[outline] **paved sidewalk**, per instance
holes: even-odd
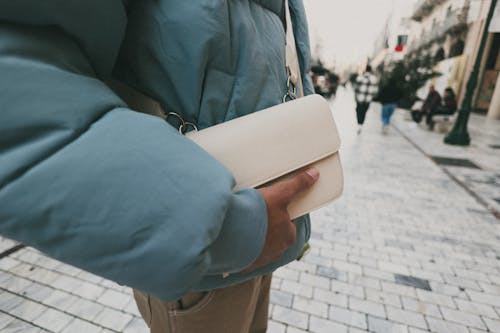
[[[487,150],[484,145],[499,143],[497,126],[490,132],[471,130],[474,148],[463,150],[438,145],[439,134],[430,133],[405,121],[401,115],[395,115],[395,127],[386,135],[381,134],[379,115],[376,110],[370,110],[362,134],[357,136],[352,92],[341,89],[333,107],[343,141],[341,153],[345,172],[345,194],[337,202],[313,214],[312,252],[302,261],[293,263],[276,271],[273,282],[269,333],[395,332],[416,333],[420,332],[459,333],[500,332],[500,222],[470,192],[484,199],[498,195],[476,184],[467,182],[479,173],[491,173],[498,180],[500,158],[497,150]],[[30,248],[24,248],[0,259],[0,332],[147,332],[134,304],[129,289],[48,258]],[[462,169],[442,167],[425,155],[466,158],[481,166],[461,178]],[[17,244],[0,237],[0,253]],[[468,191],[449,177],[447,172],[473,189]],[[485,139],[475,140],[480,134]],[[473,117],[472,122],[482,121]]]
[[[480,201],[500,218],[500,120],[493,120],[477,114],[471,114],[468,129],[472,143],[468,146],[451,146],[443,143],[445,133],[433,132],[427,130],[425,125],[418,125],[409,119],[409,113],[399,112],[395,118],[395,125],[400,131],[404,135],[428,156],[435,159],[442,167],[448,173],[471,192]]]

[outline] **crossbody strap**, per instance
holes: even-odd
[[[296,88],[296,94],[298,98],[304,96],[302,82],[301,77],[301,73],[296,46],[291,16],[289,4],[289,0],[285,0],[285,8],[286,30],[286,68],[291,81]]]

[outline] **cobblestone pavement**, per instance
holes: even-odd
[[[443,143],[444,134],[436,131],[432,132],[425,130],[425,126],[415,124],[406,113],[406,117],[398,116],[395,123],[400,131],[420,149],[431,158],[435,158],[443,168],[447,172],[476,196],[491,210],[500,216],[500,120],[492,120],[480,115],[472,114],[469,121],[469,130],[472,140],[470,146],[464,147],[447,145]],[[464,163],[469,167],[463,167]]]
[[[498,192],[493,183],[483,187],[473,182],[489,173],[498,179],[500,160],[498,150],[488,150],[484,146],[500,142],[500,128],[497,123],[488,123],[489,132],[472,127],[473,148],[452,148],[440,144],[442,135],[431,133],[404,120],[404,116],[398,114],[388,135],[381,135],[379,114],[375,106],[369,112],[363,132],[358,137],[356,131],[352,92],[341,89],[333,107],[343,141],[341,151],[346,179],[344,196],[333,204],[313,214],[312,250],[303,261],[295,262],[275,272],[272,286],[269,333],[336,332],[417,333],[421,332],[460,333],[500,332],[500,222],[485,207]],[[18,244],[0,237],[0,253],[6,254],[0,260],[0,332],[147,332],[146,327],[139,317],[129,289],[46,257],[31,248],[22,248],[10,254],[5,252]],[[449,168],[438,165],[428,156],[457,157],[473,160],[482,169]],[[472,117],[471,126],[481,125],[482,118]]]

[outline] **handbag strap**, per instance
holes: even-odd
[[[286,30],[286,68],[289,78],[288,77],[287,87],[288,91],[287,93],[288,97],[292,97],[292,93],[296,95],[293,97],[300,97],[304,96],[300,68],[296,46],[289,4],[289,0],[285,0],[285,8]],[[285,100],[287,96],[283,99]]]

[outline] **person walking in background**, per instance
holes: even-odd
[[[402,96],[402,91],[397,81],[394,77],[390,77],[386,83],[381,86],[379,94],[376,99],[382,104],[382,110],[381,114],[382,122],[382,130],[383,134],[388,134],[388,125],[389,127],[391,117],[397,107],[397,105]]]
[[[439,104],[432,108],[430,108],[426,116],[426,123],[429,127],[429,129],[433,130],[434,124],[432,117],[435,115],[450,115],[454,114],[457,109],[457,105],[456,96],[452,88],[451,87],[447,87],[444,92],[443,99],[442,99],[443,105]],[[439,98],[440,103],[441,102],[441,98]]]
[[[435,90],[435,86],[431,85],[427,96],[420,110],[412,111],[412,118],[415,122],[420,123],[423,117],[430,114],[436,110],[441,104],[441,97],[439,93]]]
[[[356,80],[354,84],[356,104],[356,110],[358,126],[358,133],[360,135],[363,124],[365,120],[367,110],[369,109],[370,103],[377,94],[378,92],[378,81],[376,77],[372,73],[372,69],[370,65],[368,65],[364,74],[357,76]]]

